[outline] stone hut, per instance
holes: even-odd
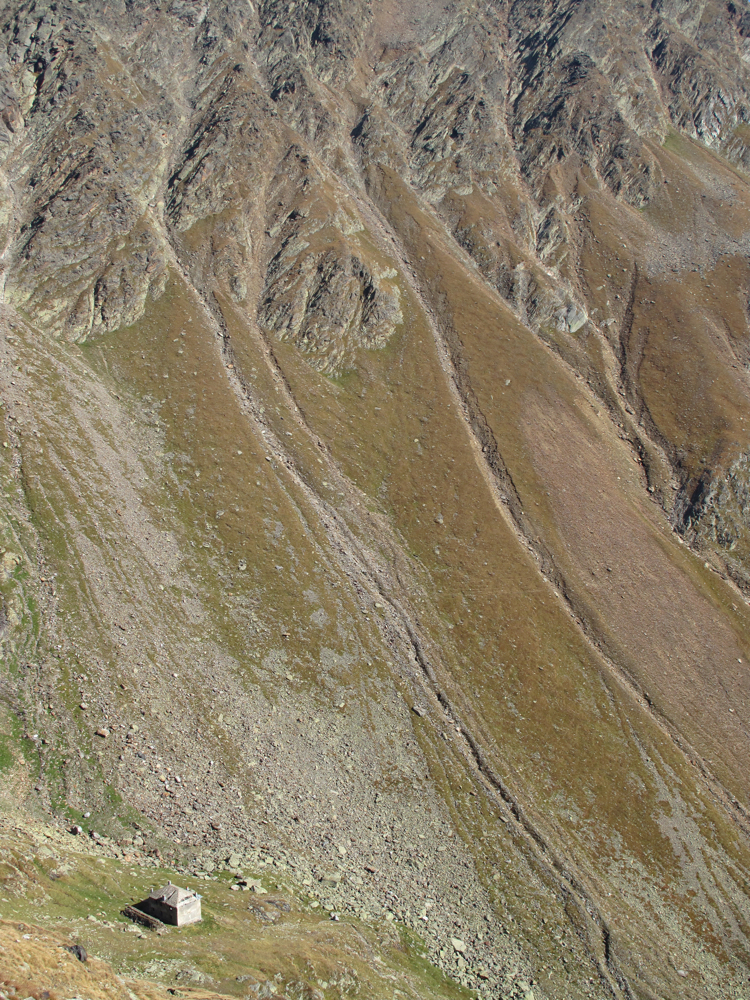
[[[195,891],[184,889],[169,882],[165,887],[151,892],[150,896],[139,905],[140,909],[166,924],[181,926],[201,921],[201,897]]]

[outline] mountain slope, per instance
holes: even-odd
[[[2,20],[3,341],[2,652],[8,796],[126,837],[136,822],[163,853],[240,857],[263,843],[331,874],[331,905],[362,919],[390,915],[425,936],[430,958],[462,984],[494,996],[725,997],[747,985],[749,636],[748,407],[748,16],[743,5],[719,4],[281,2],[6,4]]]

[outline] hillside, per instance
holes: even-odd
[[[360,947],[357,969],[373,966],[377,934],[393,994],[505,997],[723,1000],[750,991],[750,671],[750,11],[744,2],[603,0],[158,0],[33,0],[1,6],[0,237],[2,267],[0,509],[0,791],[5,811],[63,831],[76,824],[170,872],[288,868],[289,892],[308,908],[311,887]],[[309,955],[305,909],[277,960]],[[335,975],[298,990],[376,995]],[[213,969],[205,988],[242,996],[253,990]],[[129,976],[123,954],[102,952],[117,976]],[[11,917],[53,933],[52,923],[15,911]],[[242,948],[256,934],[237,922]]]

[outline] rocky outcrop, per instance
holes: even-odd
[[[691,509],[686,528],[687,535],[705,552],[716,551],[745,592],[750,591],[750,457],[742,455],[732,463],[727,471],[703,485]]]
[[[338,375],[355,366],[358,349],[382,349],[403,321],[398,271],[386,262],[379,262],[357,241],[358,234],[365,234],[365,227],[353,206],[338,206],[335,211],[324,191],[308,189],[306,198],[270,228],[275,251],[269,262],[258,314],[259,325],[268,333],[295,344],[314,368],[329,375]],[[303,183],[298,190],[306,191]]]
[[[290,72],[290,60],[299,55],[310,65],[316,77],[325,83],[341,85],[355,72],[355,60],[361,49],[372,11],[371,0],[320,0],[316,2],[305,0],[295,5],[294,16],[290,17],[290,10],[285,0],[264,0],[258,7],[261,30],[260,44],[266,52],[266,57],[272,73],[272,92],[294,93],[294,72]]]
[[[402,321],[396,269],[386,269],[378,273],[371,272],[361,260],[342,247],[317,256],[304,254],[305,247],[294,237],[289,237],[271,263],[259,317],[262,326],[283,340],[289,340],[301,350],[315,369],[330,375],[337,375],[354,366],[358,348],[376,349],[384,347]]]
[[[49,334],[82,341],[93,331],[111,331],[140,317],[148,295],[160,295],[165,283],[165,260],[160,243],[147,218],[149,204],[155,199],[166,167],[165,137],[177,120],[172,102],[158,99],[144,109],[134,85],[115,54],[88,23],[72,23],[58,13],[40,11],[32,4],[4,26],[9,61],[24,122],[14,124],[13,140],[6,153],[6,169],[16,169],[22,163],[26,197],[17,206],[18,237],[14,250],[18,263],[14,277],[6,285],[6,297]],[[97,80],[107,77],[109,88],[100,91]]]

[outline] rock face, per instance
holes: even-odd
[[[76,810],[107,836],[123,836],[136,814],[162,846],[224,858],[259,849],[320,884],[325,913],[404,925],[425,941],[415,948],[464,985],[494,997],[727,998],[745,990],[748,959],[750,647],[750,394],[750,14],[739,2],[517,2],[146,0],[3,3],[0,21],[0,265],[2,269],[0,569],[0,720],[9,737],[3,795]]]
[[[310,360],[315,368],[328,374],[340,374],[354,366],[357,346],[373,348],[384,347],[402,320],[398,286],[388,282],[397,276],[396,268],[387,268],[376,278],[362,262],[346,248],[330,249],[317,258],[307,255],[303,262],[294,252],[303,247],[291,235],[270,263],[259,319],[263,328],[274,333],[281,340],[290,340],[302,351],[313,356]]]
[[[323,171],[312,171],[306,159],[298,153],[283,159],[268,195],[274,210],[268,232],[273,241],[258,312],[259,326],[268,334],[295,344],[318,371],[337,375],[356,366],[356,348],[383,348],[402,321],[397,269],[377,257],[367,245],[366,228],[351,199],[339,200],[331,177],[328,184]]]

